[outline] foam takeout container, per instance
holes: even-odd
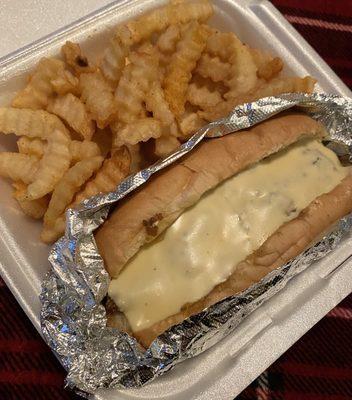
[[[330,310],[352,291],[352,238],[348,237],[333,252],[291,280],[285,288],[248,317],[235,331],[218,344],[199,356],[177,365],[174,369],[143,388],[123,391],[113,390],[98,392],[94,397],[101,400],[144,399],[170,399],[174,400],[205,399],[232,399],[282,354]],[[352,93],[316,53],[267,0],[212,0],[216,11],[211,24],[223,30],[232,30],[246,43],[253,47],[265,49],[283,58],[286,66],[285,74],[303,75],[310,74],[320,82],[316,89],[351,97]],[[18,301],[36,328],[40,332],[39,314],[40,310],[39,294],[41,282],[49,267],[47,259],[49,247],[39,242],[41,224],[24,217],[11,195],[11,185],[0,179],[0,273]],[[162,4],[163,0],[133,0],[115,2],[37,42],[0,59],[0,106],[9,105],[15,91],[23,87],[27,74],[42,56],[58,55],[61,46],[66,40],[79,41],[86,53],[94,59],[101,54],[101,43],[105,43],[116,24]],[[14,137],[0,135],[0,151],[14,151],[16,147]]]

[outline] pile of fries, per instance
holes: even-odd
[[[18,153],[0,152],[0,175],[13,180],[14,196],[25,214],[31,217],[45,220],[41,237],[44,242],[52,242],[64,233],[66,210],[95,194],[111,191],[128,175],[173,151],[193,133],[208,122],[226,116],[234,106],[266,96],[289,92],[313,92],[315,81],[310,77],[281,77],[283,63],[281,59],[261,50],[251,48],[241,42],[233,32],[219,32],[206,23],[214,11],[208,0],[181,1],[177,0],[117,27],[100,61],[94,66],[82,52],[79,44],[68,42],[61,48],[62,58],[43,58],[30,75],[26,87],[16,95],[10,108],[0,108],[0,133],[18,135]]]

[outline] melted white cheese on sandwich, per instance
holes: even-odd
[[[109,295],[125,314],[134,332],[147,328],[159,321],[180,311],[181,307],[187,303],[195,302],[206,295],[218,284],[226,280],[238,264],[254,251],[284,223],[294,218],[317,197],[335,188],[347,174],[347,169],[342,167],[335,154],[317,141],[311,140],[298,143],[288,149],[266,159],[247,170],[225,181],[214,190],[207,193],[192,207],[184,212],[166,231],[160,238],[141,249],[135,257],[131,259],[117,279],[112,280],[109,289]]]

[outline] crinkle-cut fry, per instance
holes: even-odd
[[[118,109],[118,117],[119,121],[128,124],[138,119],[144,111],[144,103],[148,91],[152,82],[158,79],[158,75],[159,71],[158,66],[158,59],[156,50],[150,45],[147,45],[140,48],[135,52],[131,53],[129,57],[131,62],[125,68],[116,90],[115,93],[115,98]]]
[[[134,145],[142,141],[145,142],[152,138],[156,139],[162,135],[163,131],[163,127],[162,123],[158,120],[154,118],[148,117],[136,121],[130,124],[123,126],[118,130],[114,131],[113,142],[113,148],[116,148],[126,144]]]
[[[54,242],[60,238],[65,232],[66,221],[66,217],[64,213],[55,221],[54,226],[43,226],[43,228],[41,234],[41,238],[42,242],[49,244]]]
[[[25,195],[27,187],[22,181],[18,181],[13,183],[14,191],[13,196],[17,201],[24,214],[32,218],[37,219],[41,219],[44,215],[47,209],[49,202],[49,194],[39,199],[33,200],[23,200],[24,195]]]
[[[101,70],[106,79],[107,79],[115,85],[117,84],[121,77],[123,69],[124,69],[129,49],[121,40],[117,34],[111,40],[103,55],[100,65]]]
[[[202,109],[207,109],[215,106],[223,100],[219,92],[215,91],[212,91],[205,86],[199,87],[195,83],[191,83],[188,88],[187,96],[187,100],[188,100],[190,104],[200,107]]]
[[[181,32],[180,25],[170,25],[165,31],[161,33],[156,43],[156,47],[158,51],[159,57],[159,62],[161,69],[161,81],[163,78],[164,73],[165,75],[165,70],[170,61],[172,54],[176,49],[176,45],[181,37]]]
[[[257,75],[259,79],[264,79],[267,81],[269,81],[278,75],[282,70],[284,65],[282,60],[280,58],[276,57],[271,60],[266,64],[259,68],[257,72]]]
[[[233,98],[248,92],[254,88],[258,82],[257,71],[257,67],[248,47],[241,42],[233,33],[232,36],[232,40],[228,50],[230,55],[229,62],[231,65],[230,78],[224,83],[229,87],[229,91],[224,96],[226,99]]]
[[[274,78],[280,73],[283,68],[283,61],[278,57],[273,57],[270,53],[257,49],[249,48],[250,51],[257,68],[257,75],[259,79],[264,79],[268,81]]]
[[[95,142],[89,141],[80,141],[72,140],[69,145],[69,147],[72,159],[72,163],[75,163],[84,160],[84,159],[98,156],[102,155],[99,147]]]
[[[164,157],[171,153],[173,151],[180,146],[180,142],[176,137],[172,136],[161,136],[161,137],[155,140],[155,154],[159,157]]]
[[[33,182],[38,169],[39,163],[37,157],[29,156],[24,154],[7,152],[0,152],[0,176],[10,179],[14,181],[21,181],[27,184],[29,184]]]
[[[154,33],[160,32],[164,30],[171,24],[187,23],[192,20],[205,21],[213,14],[213,10],[212,6],[208,0],[196,0],[185,3],[169,4],[163,7],[158,8],[148,13],[141,16],[140,18],[130,21],[123,25],[118,27],[117,32],[123,43],[129,46],[140,42],[149,38]]]
[[[100,149],[98,145],[94,142],[90,141],[82,141],[72,140],[69,145],[69,147],[72,159],[71,162],[73,164],[84,159],[101,155]],[[39,139],[31,139],[27,137],[21,137],[17,142],[18,148],[20,153],[29,155],[34,156],[41,159],[44,154],[47,143]]]
[[[90,64],[87,57],[83,54],[79,44],[69,41],[68,41],[61,47],[61,52],[65,60],[66,64],[70,66],[78,76],[82,73],[94,72],[97,68]]]
[[[17,140],[17,145],[19,153],[20,153],[37,157],[38,159],[42,157],[44,153],[46,144],[43,140],[39,139],[33,139],[23,136]]]
[[[231,33],[220,32],[216,30],[213,30],[207,41],[205,52],[209,54],[214,57],[219,57],[223,62],[228,62],[230,55],[229,49],[230,49],[233,38]]]
[[[125,58],[128,53],[131,46],[145,40],[149,39],[152,34],[163,31],[169,26],[173,24],[184,23],[194,20],[205,21],[212,15],[213,9],[208,0],[196,0],[186,3],[169,4],[164,7],[159,8],[141,16],[140,18],[130,21],[118,27],[114,38],[107,49],[101,63],[101,68],[105,77],[116,84],[122,75]]]
[[[118,111],[118,120],[125,123],[129,123],[139,118],[140,113],[143,111],[143,100],[144,95],[139,88],[137,83],[131,78],[131,72],[133,68],[132,64],[128,64],[124,69],[115,92],[115,100],[117,105]],[[116,121],[113,121],[110,125],[113,131],[116,124]]]
[[[85,103],[88,111],[97,123],[98,127],[102,129],[108,125],[110,121],[114,118],[117,111],[112,87],[108,83],[100,72],[93,73],[84,73],[80,75],[81,100]]]
[[[69,150],[70,140],[66,135],[66,134],[59,130],[55,130],[48,138],[48,143],[43,156],[39,163],[39,166],[34,178],[34,181],[27,187],[26,200],[32,200],[40,198],[53,191],[56,185],[70,166],[71,159],[70,148]]]
[[[124,167],[121,167],[121,170],[116,169],[114,170],[114,163],[110,162],[102,172],[103,166],[98,173],[100,174],[97,184],[92,184],[95,178],[88,182],[89,186],[87,190],[92,194],[88,195],[88,193],[84,194],[84,191],[77,195],[75,201],[70,204],[67,208],[72,208],[76,205],[92,196],[96,194],[105,192],[113,190],[117,185],[123,178],[121,178],[122,174],[121,172]],[[41,234],[41,240],[45,243],[49,244],[54,242],[58,239],[65,233],[66,223],[66,211],[58,217],[52,226],[44,225]],[[101,185],[111,185],[112,189],[104,191],[105,190],[98,190]],[[119,182],[113,187],[111,183],[112,178]],[[108,159],[104,162],[110,161],[112,159]],[[117,165],[116,159],[115,161],[115,165]]]
[[[181,137],[186,138],[190,137],[190,136],[206,124],[206,121],[197,114],[199,113],[194,112],[190,112],[186,111],[178,120],[179,127],[182,134]]]
[[[93,178],[87,182],[83,190],[77,194],[73,203],[70,207],[80,203],[84,200],[89,198],[99,193],[106,193],[114,190],[119,183],[129,174],[130,170],[131,157],[127,147],[124,146],[118,149],[114,149],[110,158],[106,159],[101,167]]]
[[[153,117],[161,121],[165,126],[169,128],[171,134],[177,137],[178,131],[177,124],[174,116],[170,109],[169,105],[165,98],[164,92],[161,86],[160,81],[157,80],[152,83],[150,89],[147,94],[146,99],[146,106],[147,110],[153,113]]]
[[[103,161],[103,157],[99,156],[87,158],[78,162],[66,172],[58,183],[53,191],[48,208],[44,217],[44,227],[54,227],[56,220],[64,213],[66,208],[72,201],[75,195],[92,175],[99,169]]]
[[[77,97],[70,93],[66,94],[67,95],[57,97],[50,102],[47,108],[48,111],[58,116],[62,119],[81,136],[84,140],[90,140],[94,134],[95,128],[94,124],[87,111],[85,106],[81,100]]]
[[[162,32],[157,40],[156,45],[161,52],[164,53],[169,54],[175,51],[177,42],[179,41],[181,37],[181,33],[179,25],[172,24],[163,32]]]
[[[223,82],[227,80],[230,74],[231,68],[231,64],[224,62],[217,56],[213,56],[213,57],[206,53],[204,53],[201,57],[195,70],[198,74],[204,78],[210,78],[214,82]]]
[[[200,25],[196,22],[192,22],[178,43],[176,51],[171,58],[170,63],[166,71],[166,75],[164,81],[165,96],[170,106],[171,111],[177,116],[181,115],[185,109],[185,104],[188,85],[192,77],[192,72],[195,68],[198,61],[205,47],[209,33],[209,29],[204,25]]]
[[[64,95],[68,93],[73,93],[71,94],[79,95],[79,79],[73,75],[70,71],[66,70],[64,70],[56,77],[50,81],[55,93],[59,95]]]
[[[250,92],[246,94],[230,100],[223,102],[208,110],[198,112],[200,116],[208,121],[213,121],[217,119],[225,117],[237,106],[248,102],[252,102],[268,96],[274,96],[286,93],[312,93],[316,82],[314,78],[308,76],[304,78],[296,77],[289,77],[275,78],[269,82],[262,83]]]
[[[65,134],[68,138],[69,134],[65,126],[57,116],[42,110],[19,109],[15,108],[0,108],[0,132],[6,134],[14,134],[18,136],[26,136],[32,138],[48,139],[54,130],[59,130]]]
[[[63,72],[65,68],[63,61],[52,58],[42,58],[31,76],[27,85],[23,90],[18,93],[12,102],[12,106],[18,108],[41,109],[45,109],[49,100],[55,93],[51,81],[58,77]]]
[[[252,57],[256,65],[258,70],[264,65],[271,61],[273,58],[273,56],[267,51],[261,49],[251,48],[248,50],[250,50]]]

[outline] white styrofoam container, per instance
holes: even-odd
[[[170,399],[175,400],[206,399],[232,399],[282,354],[330,310],[352,291],[352,238],[347,238],[335,251],[292,280],[283,291],[275,296],[251,315],[230,335],[214,347],[197,357],[182,363],[172,371],[143,388],[123,391],[110,390],[97,393],[95,398],[100,400],[119,399]],[[252,46],[268,50],[282,57],[287,65],[285,74],[311,75],[319,80],[318,89],[351,97],[351,92],[317,54],[267,0],[212,0],[217,12],[211,23],[221,29],[235,31],[242,40]],[[40,310],[39,294],[41,282],[49,267],[47,257],[49,248],[38,241],[41,224],[24,217],[11,196],[11,185],[0,179],[0,273],[36,328],[40,332],[39,314]],[[57,55],[62,44],[67,40],[79,41],[87,53],[94,58],[100,54],[102,42],[107,39],[116,24],[162,4],[164,0],[126,0],[113,3],[98,11],[0,60],[0,106],[8,105],[15,91],[24,85],[26,74],[42,56]],[[15,137],[0,136],[0,151],[15,151]]]

